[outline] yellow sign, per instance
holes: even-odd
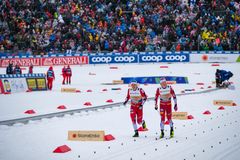
[[[187,117],[188,113],[186,112],[172,112],[172,119],[184,120],[189,119]]]
[[[176,84],[176,81],[168,81],[165,83],[170,84]]]
[[[37,83],[38,89],[46,89],[46,82],[44,78],[37,78],[36,81],[37,79]]]
[[[214,105],[218,105],[229,106],[233,106],[233,101],[231,100],[215,100],[213,101]]]
[[[103,131],[68,131],[68,140],[73,141],[104,141],[105,132]]]
[[[61,92],[76,92],[76,88],[61,88]]]
[[[33,78],[28,78],[27,81],[28,87],[29,89],[33,89],[33,90],[37,89],[37,87],[36,80]]]
[[[123,80],[113,80],[113,82],[111,83],[116,84],[123,84]]]

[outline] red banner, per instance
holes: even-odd
[[[88,57],[86,56],[73,56],[69,57],[53,57],[43,58],[42,61],[42,66],[61,65],[75,65],[88,64]]]
[[[14,67],[17,63],[17,65],[26,67],[31,65],[32,64],[34,66],[40,66],[41,64],[41,58],[12,58],[10,59],[1,59],[1,67],[7,67],[11,61],[12,64],[13,62]]]
[[[21,67],[29,67],[30,65],[37,66],[43,66],[66,65],[77,65],[88,64],[88,56],[71,56],[69,57],[56,57],[38,58],[18,58],[4,59],[0,59],[0,67],[6,67],[10,64],[8,63],[13,63],[14,67],[16,64],[19,65]]]

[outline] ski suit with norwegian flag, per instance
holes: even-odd
[[[174,91],[171,86],[168,86],[167,84],[166,88],[162,88],[162,87],[157,88],[155,96],[155,104],[159,103],[158,102],[159,96],[160,98],[160,108],[161,122],[160,126],[162,130],[164,128],[165,116],[166,116],[169,122],[171,127],[173,126],[172,117],[172,109],[171,98],[172,96],[176,105],[177,103],[176,96]]]
[[[135,90],[131,89],[128,89],[127,97],[126,98],[126,103],[130,98],[131,102],[130,115],[132,122],[134,126],[135,131],[136,129],[136,123],[141,124],[142,124],[143,120],[143,105],[147,99],[147,96],[142,88],[138,88]]]

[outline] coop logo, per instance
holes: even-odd
[[[182,62],[187,60],[187,56],[185,55],[168,55],[165,57],[166,61],[177,61]]]
[[[93,63],[108,63],[112,61],[112,57],[94,57],[91,59]]]
[[[146,55],[140,56],[140,62],[185,62],[189,61],[189,55],[167,55],[163,54],[165,55]]]
[[[142,56],[142,58],[141,58],[143,62],[159,62],[163,60],[163,56],[159,55],[157,56]]]
[[[121,56],[113,57],[107,56],[109,57],[92,57],[91,59],[92,63],[130,63],[136,61],[136,58],[133,56]]]
[[[135,57],[133,56],[118,56],[120,57],[116,57],[113,59],[117,62],[126,62],[130,63],[134,61],[135,61]]]

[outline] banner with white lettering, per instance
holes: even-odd
[[[127,54],[123,55],[110,54],[108,55],[90,55],[89,58],[89,64],[103,64],[120,63],[138,63],[138,55]]]
[[[67,65],[77,65],[88,64],[88,56],[67,56],[63,57],[55,57],[37,58],[11,58],[3,59],[5,58],[0,59],[0,67],[6,67],[10,64],[8,63],[13,63],[13,66],[17,65],[16,64],[22,67],[27,67],[31,65],[36,66],[42,66]]]
[[[26,67],[31,65],[36,66],[41,66],[41,58],[10,58],[6,59],[1,59],[0,62],[0,67],[6,67],[10,64],[8,63],[12,63],[14,67],[16,65],[17,65]]]
[[[147,53],[149,54],[140,54],[139,57],[139,63],[149,63],[166,62],[189,62],[189,54],[159,54],[153,53],[155,54],[151,54]]]
[[[88,56],[71,56],[67,57],[53,57],[43,58],[42,61],[42,66],[48,66],[63,65],[77,65],[88,64]]]

